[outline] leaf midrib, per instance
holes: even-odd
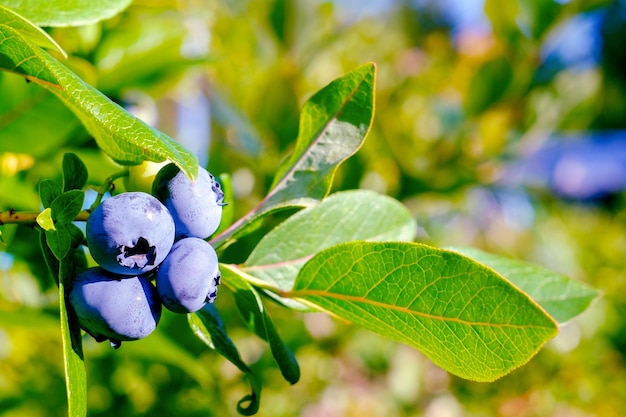
[[[354,296],[345,294],[332,293],[322,290],[293,290],[280,295],[286,298],[294,298],[294,299],[310,297],[321,297],[325,299],[334,299],[348,302],[365,304],[380,308],[397,311],[431,320],[436,320],[444,322],[453,322],[469,326],[477,326],[497,328],[530,329],[542,328],[553,330],[553,327],[542,325],[520,325],[504,323],[472,322],[458,318],[439,316],[415,310],[405,307],[398,306],[377,301],[358,296]]]

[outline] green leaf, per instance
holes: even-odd
[[[73,256],[68,256],[60,262],[59,279],[59,294],[60,310],[61,332],[64,360],[66,387],[68,402],[68,414],[71,416],[86,416],[87,412],[87,392],[86,373],[83,356],[82,346],[81,331],[77,320],[70,309],[67,297],[71,282],[75,275]]]
[[[76,248],[80,245],[84,243],[86,246],[86,242],[84,242],[84,235],[82,231],[79,227],[72,223],[70,223],[65,226],[68,230],[70,236],[71,242],[71,247]]]
[[[252,223],[253,219],[284,208],[310,206],[329,193],[337,167],[360,148],[370,128],[374,112],[374,96],[376,69],[375,64],[368,63],[333,81],[310,98],[304,105],[300,118],[299,134],[292,155],[279,167],[270,191],[260,204],[213,240],[217,245],[236,233],[239,228]]]
[[[82,161],[75,153],[65,153],[64,155],[62,164],[63,168],[63,184],[64,182],[63,191],[66,192],[72,190],[79,190],[83,188],[87,182],[88,174],[85,164]]]
[[[0,7],[0,69],[11,71],[24,76],[29,80],[49,85],[58,86],[58,81],[55,75],[39,60],[33,59],[33,51],[42,51],[36,42],[32,41],[32,34],[27,34],[24,29],[29,23],[13,13],[7,11],[7,9]]]
[[[51,208],[46,208],[36,217],[36,221],[41,228],[46,231],[52,231],[56,230],[52,216],[52,212]]]
[[[189,325],[198,338],[236,366],[242,372],[247,375],[252,391],[238,402],[237,408],[238,412],[244,415],[252,415],[257,412],[260,404],[261,394],[261,383],[246,364],[243,362],[235,345],[228,335],[222,321],[218,311],[213,304],[208,304],[197,312],[188,315]]]
[[[62,226],[54,230],[46,230],[45,233],[47,243],[50,249],[56,258],[60,260],[66,257],[69,252],[71,248],[72,240],[70,233],[67,227]]]
[[[82,347],[81,331],[77,320],[67,300],[67,292],[76,273],[75,262],[73,254],[69,254],[58,261],[51,255],[47,248],[50,244],[46,242],[47,232],[46,235],[41,234],[40,243],[44,257],[59,286],[60,320],[66,387],[68,402],[68,415],[77,417],[86,416],[87,412],[87,390],[86,375]]]
[[[56,281],[57,285],[59,285],[58,279],[60,266],[59,261],[51,250],[47,241],[45,232],[41,231],[39,234],[40,240],[39,238],[40,249],[42,252],[43,257],[48,268],[51,273]]]
[[[43,207],[48,208],[51,206],[53,201],[62,194],[62,189],[60,185],[55,180],[45,179],[39,182],[39,193],[41,201]]]
[[[280,166],[275,177],[270,196],[264,203],[265,208],[273,204],[303,197],[321,199],[329,192],[335,172],[339,164],[352,155],[359,149],[370,128],[374,112],[374,95],[376,68],[373,63],[368,63],[333,81],[310,98],[304,105],[300,119],[299,133],[292,156]]]
[[[493,270],[457,253],[433,248],[422,244],[397,242],[383,243],[351,242],[332,247],[315,256],[303,267],[289,296],[295,297],[388,338],[405,343],[421,351],[440,367],[463,378],[479,381],[493,381],[525,363],[550,339],[557,334],[557,325],[533,300]]]
[[[23,37],[35,45],[40,47],[58,51],[63,57],[67,57],[65,51],[58,45],[56,41],[32,21],[27,20],[28,13],[22,13],[21,7],[15,7],[15,3],[24,4],[23,0],[4,0],[0,6],[0,40],[3,32],[7,28],[11,28],[19,33]],[[40,1],[35,0],[38,4],[43,5]]]
[[[222,281],[232,290],[237,308],[244,322],[248,328],[258,336],[269,343],[272,354],[276,361],[284,378],[291,384],[295,384],[300,379],[300,370],[296,359],[293,354],[284,343],[272,322],[270,317],[265,308],[259,295],[254,288],[229,265],[225,264],[220,264],[220,270],[222,273]]]
[[[177,142],[163,133],[149,126],[122,108],[96,89],[82,80],[75,74],[47,53],[24,38],[19,32],[8,26],[0,25],[0,69],[4,68],[24,75],[32,81],[41,85],[57,96],[80,120],[88,131],[95,139],[99,147],[113,159],[122,164],[138,164],[146,160],[160,162],[167,159],[179,166],[192,180],[197,176],[198,161],[196,157]]]
[[[52,215],[57,225],[66,225],[72,222],[76,217],[82,208],[84,199],[84,192],[81,190],[72,190],[66,192],[55,198],[50,207],[52,210]]]
[[[262,238],[245,262],[243,270],[247,273],[273,284],[284,290],[291,289],[301,267],[317,252],[337,244],[355,240],[382,241],[410,241],[414,239],[418,227],[407,208],[396,200],[369,190],[351,190],[332,194],[317,205],[298,212],[279,225]]]
[[[91,24],[115,16],[125,9],[130,4],[132,0],[102,0],[95,2],[91,0],[48,0],[44,2],[37,0],[3,0],[3,4],[19,13],[39,26],[55,26],[59,27],[68,26],[79,26]]]
[[[521,261],[493,255],[474,248],[460,248],[454,247],[449,249],[460,253],[492,268],[530,296],[550,314],[558,323],[563,324],[580,314],[589,307],[592,301],[600,295],[599,291],[583,283],[572,280],[565,276],[546,269],[542,267]]]

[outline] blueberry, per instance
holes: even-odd
[[[141,274],[152,270],[164,260],[172,246],[174,239],[175,227],[174,222],[166,207],[154,197],[146,193],[140,192],[127,192],[105,200],[90,214],[86,227],[86,236],[91,255],[100,266],[107,270],[118,274],[131,275]]]
[[[217,287],[220,282],[220,275],[218,267],[218,258],[212,246],[207,242],[198,238],[185,238],[176,242],[165,260],[159,268],[156,274],[156,286],[163,305],[171,311],[181,313],[189,313],[199,310],[208,302],[213,302],[217,294]]]
[[[167,207],[175,221],[176,229],[176,239],[188,237],[207,238],[217,230],[221,220],[224,194],[219,184],[211,174],[203,168],[199,168],[197,179],[193,182],[173,164],[169,164],[159,172],[154,182],[153,193]]]
[[[72,283],[69,294],[69,302],[76,316],[81,327],[98,341],[110,340],[112,346],[118,348],[122,341],[138,340],[147,336],[155,329],[160,319],[162,307],[156,289],[149,279],[144,276],[122,276],[111,273],[99,267],[95,267],[86,270],[77,275]]]

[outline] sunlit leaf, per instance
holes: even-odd
[[[112,17],[124,10],[130,4],[132,0],[101,0],[97,1],[87,0],[47,0],[43,2],[39,0],[3,0],[3,5],[14,10],[35,24],[41,26],[80,26],[95,23],[101,20],[107,19]]]
[[[36,221],[39,226],[46,231],[56,230],[52,216],[52,209],[48,207],[41,212],[39,214],[36,218]]]
[[[291,289],[299,271],[306,261],[318,252],[331,246],[354,240],[383,241],[411,241],[415,237],[417,226],[409,211],[398,200],[367,190],[353,190],[332,194],[317,205],[303,210],[293,215],[271,231],[259,242],[246,261],[243,268],[245,272],[275,285],[284,290]]]
[[[559,323],[565,323],[585,311],[594,299],[601,295],[599,291],[583,283],[575,281],[565,276],[536,265],[521,261],[493,255],[473,248],[462,248],[454,247],[449,249],[458,252],[492,268],[530,296],[540,305]]]
[[[333,81],[310,98],[304,105],[300,118],[299,132],[294,151],[288,159],[279,167],[270,191],[260,204],[245,216],[235,223],[214,240],[217,245],[232,235],[255,218],[283,208],[310,206],[329,193],[337,167],[360,148],[370,128],[374,112],[374,95],[376,68],[373,63],[368,63]]]
[[[29,1],[17,0],[4,0],[0,6],[0,33],[8,27],[19,32],[27,40],[40,47],[58,51],[62,56],[66,56],[65,52],[57,43],[57,42],[38,26],[32,19],[28,20],[28,13],[22,13],[24,9],[23,5]],[[45,4],[35,0],[29,3],[38,3],[40,6]],[[44,7],[48,7],[48,2],[46,2]]]
[[[89,132],[96,140],[100,148],[116,161],[125,164],[138,164],[146,160],[158,162],[168,159],[176,164],[191,178],[196,178],[198,159],[181,145],[165,134],[151,127],[122,108],[96,89],[82,80],[75,74],[43,50],[29,42],[11,27],[0,25],[0,67],[24,75],[32,81],[41,85],[56,95],[78,117]]]
[[[292,291],[288,294],[384,336],[407,344],[421,351],[440,367],[463,378],[480,381],[493,381],[525,363],[539,350],[542,345],[557,334],[557,324],[534,301],[491,269],[457,253],[433,248],[422,244],[395,242],[383,243],[352,242],[332,247],[313,257],[302,269]]]

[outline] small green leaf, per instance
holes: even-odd
[[[118,14],[126,8],[130,4],[132,0],[102,0],[95,2],[91,0],[47,0],[43,2],[39,0],[3,0],[3,4],[19,13],[37,25],[42,26],[55,26],[59,27],[70,26],[81,26],[95,23],[102,20],[110,18]]]
[[[80,245],[84,243],[86,246],[86,242],[84,240],[84,236],[82,231],[79,227],[72,223],[70,223],[65,226],[68,230],[70,237],[71,242],[71,246],[72,248],[76,248]]]
[[[236,305],[243,321],[249,329],[261,338],[269,343],[272,354],[278,365],[284,378],[291,384],[295,384],[300,379],[300,370],[297,361],[292,353],[282,340],[271,320],[265,308],[259,295],[253,287],[244,279],[230,265],[222,264],[220,266],[223,282],[232,290]]]
[[[310,98],[304,105],[300,118],[299,134],[292,155],[279,167],[270,191],[260,204],[213,240],[216,245],[238,233],[255,219],[280,209],[311,206],[329,193],[338,166],[359,149],[369,131],[374,113],[374,96],[376,69],[374,62],[361,66],[349,73],[333,81]]]
[[[79,190],[83,188],[87,182],[88,174],[85,164],[82,161],[75,153],[65,153],[64,155],[62,164],[63,168],[63,184],[64,182],[63,191],[66,192],[72,190]]]
[[[580,314],[589,307],[592,301],[600,295],[599,291],[583,283],[575,281],[565,276],[546,269],[542,267],[517,260],[497,256],[472,248],[460,248],[454,247],[449,249],[460,253],[492,268],[506,278],[536,301],[540,305],[559,323],[563,324]]]
[[[46,239],[48,246],[54,255],[58,260],[62,260],[66,257],[70,250],[72,245],[72,235],[70,230],[67,225],[60,225],[54,230],[46,230],[45,233]]]
[[[51,37],[34,22],[26,17],[28,13],[22,13],[21,9],[11,3],[25,3],[21,0],[3,0],[3,4],[0,7],[0,37],[3,29],[10,28],[19,32],[19,34],[35,45],[45,48],[58,51],[62,56],[67,57],[66,53],[58,44],[55,40]],[[35,0],[37,3],[41,3]]]
[[[51,205],[52,212],[52,216],[56,222],[57,225],[67,225],[73,221],[81,210],[83,205],[84,197],[84,192],[81,190],[72,190],[63,193],[54,200]]]
[[[247,365],[243,362],[235,345],[228,335],[222,321],[218,311],[213,304],[208,304],[197,312],[192,314],[188,314],[188,318],[190,327],[197,337],[214,350],[232,363],[242,372],[247,375],[252,391],[238,402],[237,408],[238,412],[244,415],[252,415],[257,412],[260,404],[261,394],[261,383]]]
[[[303,267],[289,296],[295,297],[384,336],[407,344],[421,351],[440,367],[463,378],[479,381],[493,381],[525,363],[550,339],[557,334],[557,324],[532,299],[494,271],[460,254],[414,243],[393,242],[385,243],[351,242],[329,248],[315,256]]]
[[[66,387],[68,402],[68,413],[70,416],[79,417],[87,415],[87,390],[86,373],[83,356],[82,346],[81,331],[77,320],[67,301],[67,294],[75,274],[74,260],[73,256],[68,256],[60,261],[59,276],[59,294],[60,310],[61,332],[63,350],[65,373]]]
[[[44,231],[40,231],[39,235],[40,237],[39,242],[43,257],[48,268],[51,273],[56,281],[57,285],[59,285],[58,276],[59,278],[59,270],[60,266],[59,261],[51,250],[47,241],[46,236]]]
[[[316,253],[333,245],[354,240],[383,241],[410,241],[414,239],[418,227],[407,208],[396,200],[369,190],[353,190],[332,194],[317,205],[303,210],[293,215],[262,238],[245,262],[243,270],[247,273],[275,285],[284,290],[290,290],[301,267]]]
[[[52,216],[52,212],[51,208],[46,208],[37,216],[36,221],[43,230],[48,231],[52,231],[56,230]]]
[[[42,205],[46,208],[49,208],[54,200],[63,193],[60,185],[55,180],[45,179],[39,182],[39,193]]]
[[[104,152],[119,163],[130,165],[138,164],[146,160],[160,162],[167,159],[173,162],[193,180],[197,176],[198,160],[194,155],[177,142],[165,134],[149,126],[122,108],[96,89],[82,80],[75,74],[47,53],[27,40],[16,30],[8,26],[0,25],[0,67],[26,76],[30,80],[42,86],[57,96],[80,120]]]

